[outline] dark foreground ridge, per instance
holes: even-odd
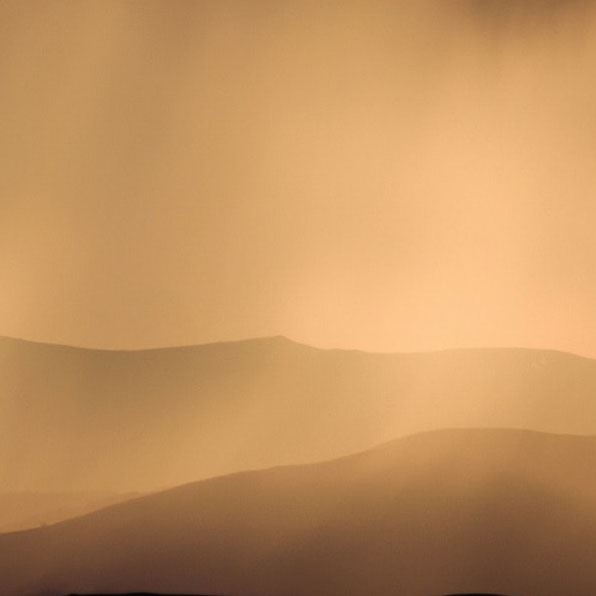
[[[218,595],[196,594],[162,594],[150,592],[134,592],[132,593],[104,593],[82,594],[72,593],[64,596],[222,596]],[[484,596],[482,595],[468,595],[471,596]],[[452,596],[458,596],[457,594]],[[491,596],[490,594],[485,596]]]
[[[147,592],[136,592],[134,593],[119,594],[109,593],[111,594],[106,593],[98,594],[100,593],[88,594],[77,594],[73,593],[64,596],[214,596],[216,595],[196,594],[162,594]],[[506,596],[504,595],[493,594],[485,593],[466,593],[464,594],[450,594],[444,596]]]
[[[217,595],[197,594],[163,594],[148,592],[134,592],[132,593],[102,593],[84,594],[80,594],[72,593],[64,596],[215,596]],[[471,596],[484,596],[482,595],[468,595]],[[452,596],[458,596],[457,594]],[[490,594],[485,596],[491,596]]]

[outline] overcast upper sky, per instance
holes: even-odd
[[[553,348],[596,356],[596,19],[590,2],[455,0],[451,2],[227,0],[199,1],[0,1],[0,334],[93,347],[136,348],[207,342],[277,334],[315,345],[382,351],[413,351],[465,346],[519,346]]]

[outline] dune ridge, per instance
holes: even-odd
[[[149,491],[236,471],[328,459],[367,449],[374,444],[417,432],[448,427],[516,427],[560,433],[596,434],[596,361],[560,352],[519,349],[452,350],[417,354],[371,354],[355,351],[317,349],[277,337],[205,345],[126,352],[83,349],[0,338],[0,492],[110,492]]]

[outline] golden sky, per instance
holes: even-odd
[[[596,356],[596,151],[596,19],[591,2],[471,0],[400,2],[385,0],[339,1],[210,0],[206,1],[0,0],[0,334],[94,347],[129,348],[197,343],[279,334],[318,346],[387,351],[414,351],[463,346],[503,345],[554,348]]]

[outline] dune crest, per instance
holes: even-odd
[[[93,350],[0,339],[0,485],[2,492],[110,492],[149,491],[241,470],[318,461],[357,452],[399,436],[446,427],[514,427],[561,433],[596,434],[596,361],[560,352],[512,349],[458,350],[419,354],[372,354],[356,351],[316,349],[279,337],[205,345],[129,352]]]

